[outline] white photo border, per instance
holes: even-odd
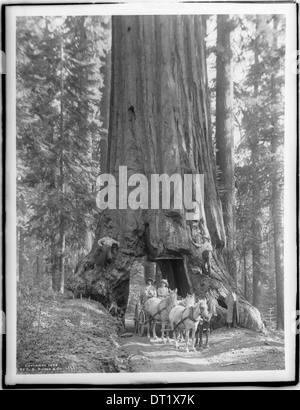
[[[292,330],[295,320],[293,316],[296,308],[297,288],[297,251],[296,247],[297,235],[297,214],[296,181],[297,169],[296,159],[297,137],[297,80],[295,70],[295,55],[297,47],[296,28],[296,4],[290,3],[275,4],[223,3],[171,3],[163,1],[159,3],[153,2],[132,2],[121,4],[24,5],[18,6],[9,5],[5,7],[6,39],[6,160],[6,195],[5,199],[6,211],[6,311],[7,317],[6,338],[6,372],[5,381],[7,385],[38,384],[74,384],[106,386],[119,385],[161,384],[165,386],[180,383],[184,385],[214,383],[212,384],[249,383],[281,383],[296,380],[296,337]],[[212,14],[284,14],[286,19],[285,128],[284,217],[285,319],[285,370],[275,371],[248,371],[169,373],[74,374],[49,374],[23,375],[16,372],[16,265],[16,95],[16,17],[21,16],[96,15],[111,15]]]

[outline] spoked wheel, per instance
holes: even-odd
[[[145,320],[146,320],[144,311],[142,310],[139,315],[138,324],[138,333],[141,338],[144,334],[145,326]]]
[[[139,304],[137,303],[135,307],[134,323],[134,327],[135,333],[138,333],[139,323]]]

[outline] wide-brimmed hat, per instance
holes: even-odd
[[[153,283],[154,283],[154,280],[153,279],[149,277],[148,279],[147,277],[147,282],[150,281]]]
[[[168,287],[168,283],[167,279],[162,279],[161,282],[161,284],[165,283]]]

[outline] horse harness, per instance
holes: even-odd
[[[193,314],[195,307],[193,306],[189,306],[191,307],[186,307],[182,313],[183,314],[187,309],[191,309],[189,311],[189,315],[181,320],[175,327],[173,330],[173,332],[177,329],[179,325],[183,323],[188,319],[196,323],[196,322],[200,320],[197,318],[196,320],[193,315]],[[198,315],[201,316],[201,314]]]
[[[155,317],[156,316],[165,310],[167,310],[167,307],[166,306],[164,307],[157,312],[153,315],[152,316],[148,315],[150,316],[149,320],[144,323],[147,323],[154,319]],[[163,300],[158,304],[160,305],[164,300]]]

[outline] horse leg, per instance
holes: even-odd
[[[197,350],[195,348],[195,331],[196,331],[195,327],[193,328],[192,329],[192,349],[191,347],[192,351],[193,351]]]
[[[190,341],[188,342],[190,346],[191,339],[190,338],[190,333],[191,329],[188,330],[185,330],[185,332],[188,332],[189,338],[188,340]]]
[[[205,346],[208,347],[209,347],[208,340],[210,328],[208,327],[207,326],[206,333],[206,342]]]
[[[195,346],[197,346],[199,342],[199,334],[200,328],[199,330],[199,325],[198,325],[196,330],[195,337],[196,339]]]
[[[162,324],[161,331],[162,333],[161,337],[163,342],[166,343],[165,338],[165,330],[166,322],[162,320]]]
[[[177,329],[175,329],[175,325],[173,324],[171,324],[171,327],[173,331],[173,336],[175,347],[175,349],[179,348],[178,344],[177,335]]]
[[[199,345],[200,349],[203,348],[203,327],[204,326],[200,325],[199,332]]]
[[[180,339],[182,343],[184,343],[186,339],[186,334],[187,330],[182,330],[180,333]]]
[[[172,322],[170,322],[170,326],[172,330],[174,343],[175,343],[175,349],[176,347],[176,331],[174,330],[174,326]]]
[[[153,339],[156,339],[154,340],[158,339],[158,338],[156,334],[156,320],[154,317],[153,322],[153,329],[152,327],[153,335]]]
[[[186,341],[185,339],[186,343],[186,352],[189,352],[189,330],[186,329]]]
[[[168,326],[168,322],[166,321],[162,321],[162,339],[164,343],[169,342],[170,342]]]
[[[177,348],[179,349],[180,348],[178,338],[179,338],[180,330],[177,329],[175,333],[175,338],[176,336],[175,343]]]
[[[170,343],[169,330],[169,326],[170,326],[168,321],[167,319],[165,323],[164,321],[164,327],[166,333],[167,342]],[[165,329],[166,328],[167,326],[167,329]]]
[[[147,338],[149,338],[149,340],[151,336],[150,335],[150,317],[145,319],[147,320]]]

